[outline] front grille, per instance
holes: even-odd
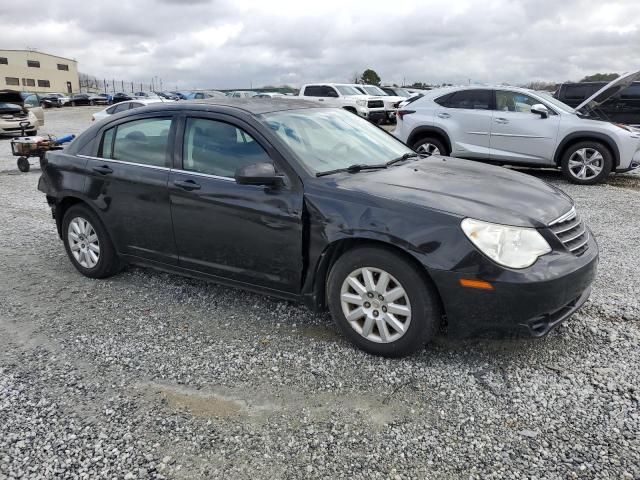
[[[372,100],[368,101],[368,107],[371,108],[383,108],[384,106],[384,102],[381,100]]]
[[[586,252],[588,248],[589,232],[581,218],[577,214],[573,207],[569,212],[565,214],[550,224],[549,227],[564,246],[572,253],[578,256]]]

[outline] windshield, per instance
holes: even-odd
[[[555,107],[570,113],[574,111],[574,109],[568,105],[555,98],[547,92],[540,91],[536,91],[535,94],[543,98],[547,102],[551,103]]]
[[[362,93],[358,91],[354,88],[349,86],[339,85],[335,86],[335,88],[343,95],[362,95]]]
[[[399,96],[407,98],[411,96],[412,94],[406,90],[398,88],[395,89],[395,93],[398,97]]]
[[[276,112],[263,115],[264,122],[287,144],[307,169],[314,173],[343,168],[356,164],[365,165],[375,165],[382,164],[412,151],[398,140],[367,121],[347,111],[340,109],[307,109]]]
[[[369,95],[380,96],[386,96],[385,92],[379,88],[375,86],[364,86],[360,87],[363,88]]]

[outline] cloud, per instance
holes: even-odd
[[[523,83],[533,80],[564,81],[597,72],[621,72],[640,67],[640,31],[637,20],[640,16],[640,2],[603,3],[595,0],[489,0],[482,2],[467,0],[397,0],[391,4],[386,2],[324,0],[320,2],[201,0],[141,0],[120,2],[59,0],[52,12],[31,18],[26,26],[24,9],[10,3],[0,11],[0,44],[8,48],[25,48],[26,37],[31,47],[78,60],[81,71],[103,78],[148,83],[153,75],[162,78],[165,85],[182,88],[244,88],[287,83],[297,85],[313,81],[349,81],[355,73],[371,67],[388,83],[421,81],[435,83]]]

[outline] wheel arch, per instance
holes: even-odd
[[[352,113],[357,114],[357,111],[355,107],[349,106],[343,106],[342,108]]]
[[[320,311],[326,310],[327,306],[326,297],[326,285],[329,273],[334,265],[342,255],[351,250],[362,247],[377,247],[389,250],[403,257],[416,267],[427,284],[431,285],[437,294],[440,310],[441,312],[445,313],[444,306],[441,295],[437,286],[430,275],[427,269],[415,256],[405,249],[399,246],[383,240],[372,238],[360,237],[345,238],[337,239],[328,244],[320,256],[314,271],[314,279],[312,297],[314,301],[313,309]]]
[[[79,197],[70,195],[64,197],[56,203],[55,212],[55,219],[59,237],[62,239],[62,224],[65,214],[72,206],[80,204],[86,207],[97,216],[100,221],[104,224],[102,217],[98,211],[90,205],[90,203]],[[106,234],[110,235],[108,229]]]
[[[611,137],[603,133],[584,131],[580,132],[575,132],[568,135],[560,142],[554,156],[554,162],[558,167],[561,163],[562,159],[564,155],[569,148],[577,143],[588,141],[593,141],[603,143],[609,150],[613,158],[612,172],[620,163],[620,153],[616,143]]]
[[[442,128],[434,126],[419,126],[414,129],[410,134],[407,139],[406,144],[411,148],[414,143],[419,140],[428,136],[432,136],[442,141],[447,149],[447,153],[450,154],[452,151],[452,147],[451,142],[449,136]]]

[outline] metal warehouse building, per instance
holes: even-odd
[[[9,89],[33,92],[51,92],[70,93],[79,91],[79,81],[77,65],[77,61],[66,58],[30,50],[0,50],[0,89]]]

